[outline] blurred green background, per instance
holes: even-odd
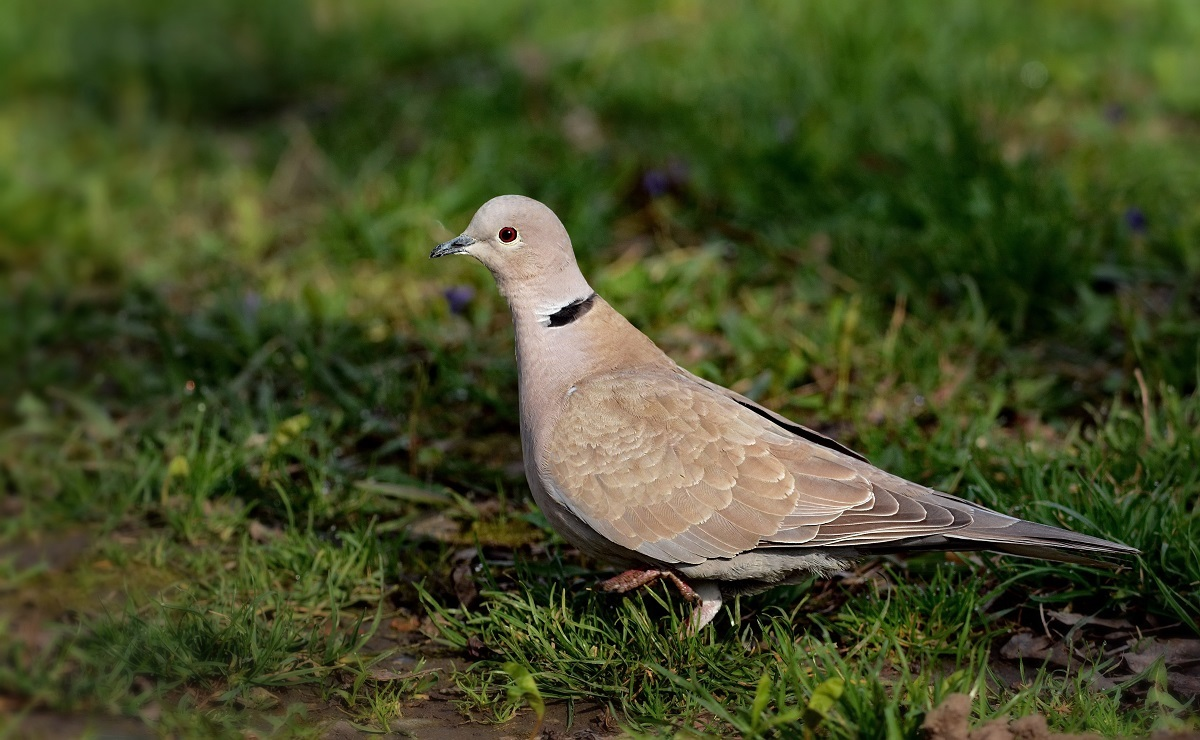
[[[887,313],[899,295],[919,317],[955,316],[969,304],[1015,346],[1041,342],[1077,377],[1061,389],[1065,406],[1124,390],[1135,364],[1185,390],[1195,386],[1198,172],[1194,155],[1200,75],[1198,12],[1187,1],[1034,5],[1020,13],[982,3],[932,3],[901,9],[853,3],[540,5],[535,3],[207,3],[65,2],[54,7],[16,0],[1,7],[0,251],[7,292],[27,312],[38,295],[117,298],[137,286],[191,304],[216,288],[252,290],[266,300],[290,300],[307,291],[323,312],[405,331],[441,310],[429,279],[468,282],[491,304],[486,278],[465,265],[434,271],[423,264],[425,245],[459,229],[477,204],[497,193],[521,192],[548,202],[569,225],[588,272],[623,255],[658,255],[702,245],[718,250],[722,276],[687,312],[641,285],[615,285],[621,307],[646,323],[703,325],[714,307],[748,286],[777,285],[780,302],[825,304],[839,288],[861,297],[868,310]],[[30,351],[33,337],[10,326],[5,331]]]
[[[297,539],[275,569],[351,532],[391,531],[362,545],[388,562],[381,580],[448,577],[448,549],[416,550],[404,539],[421,491],[452,489],[477,503],[501,496],[538,540],[550,537],[525,501],[516,428],[515,372],[507,313],[485,270],[468,260],[426,260],[432,245],[461,231],[478,205],[498,193],[522,193],[545,201],[567,224],[585,273],[604,296],[687,367],[839,437],[894,471],[1030,516],[1143,546],[1155,573],[1080,582],[1070,594],[1186,622],[1200,590],[1200,517],[1194,506],[1200,280],[1200,4],[1187,0],[992,2],[510,2],[5,0],[0,12],[0,535],[12,547],[85,527],[89,546],[112,561],[115,532],[129,535],[122,557],[164,568],[161,547],[179,549],[148,590],[208,571],[195,552],[247,541],[251,521],[281,527]],[[157,668],[130,667],[124,684],[37,683],[30,643],[8,636],[10,663],[35,679],[0,678],[9,695],[55,697],[38,705],[78,708]],[[415,608],[415,593],[367,598],[350,586],[333,603]],[[55,568],[32,575],[9,563],[5,589],[56,587]],[[36,606],[33,620],[55,624],[82,606]],[[1069,483],[1089,474],[1106,495]],[[471,508],[475,537],[490,514]],[[267,591],[297,599],[282,580]]]

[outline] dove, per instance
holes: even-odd
[[[1136,554],[1136,548],[1010,516],[890,474],[838,442],[682,368],[594,291],[578,268],[569,234],[552,209],[526,196],[504,194],[481,205],[464,233],[433,248],[430,258],[469,254],[489,269],[509,306],[515,331],[521,437],[524,468],[532,496],[552,527],[583,554],[627,570],[599,584],[604,591],[623,593],[665,578],[693,605],[690,627],[697,631],[713,620],[726,598],[841,570],[856,560],[881,554],[939,550],[981,550],[1064,561],[1090,561],[1086,554]]]

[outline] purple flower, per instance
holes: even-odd
[[[446,289],[443,294],[447,302],[452,313],[458,314],[462,314],[465,310],[467,306],[474,297],[475,291],[471,286],[459,285]]]
[[[1110,124],[1115,125],[1120,124],[1125,118],[1126,114],[1126,110],[1124,106],[1118,103],[1109,103],[1104,108],[1104,117]]]
[[[665,167],[647,170],[642,176],[641,185],[645,192],[653,199],[672,192],[679,193],[686,187],[690,179],[690,169],[686,161],[675,157],[669,161]]]
[[[652,197],[658,197],[665,194],[669,189],[671,184],[669,175],[662,170],[655,169],[645,172],[642,178],[642,185],[644,190]]]
[[[1147,219],[1144,213],[1140,208],[1134,207],[1130,207],[1125,211],[1124,218],[1126,226],[1133,234],[1141,236],[1146,234],[1148,229],[1148,224]]]

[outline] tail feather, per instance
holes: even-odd
[[[1133,547],[1047,525],[1017,519],[1003,526],[982,527],[970,525],[962,529],[945,533],[948,539],[959,539],[986,544],[1050,548],[1056,550],[1062,549],[1114,554],[1136,554],[1141,552]]]
[[[1130,546],[1048,525],[1019,519],[988,510],[960,499],[944,495],[943,503],[965,504],[974,520],[966,526],[934,535],[890,543],[886,546],[862,549],[887,551],[948,550],[968,551],[985,550],[1024,557],[1093,565],[1105,563],[1088,556],[1094,554],[1119,555],[1135,555],[1141,553],[1138,549]]]
[[[1080,553],[1090,553],[1116,555],[1135,555],[1140,553],[1139,549],[1130,546],[1048,525],[1020,519],[996,512],[964,499],[938,492],[939,503],[954,508],[965,508],[971,516],[972,523],[963,528],[942,533],[946,540],[945,549],[991,550],[1021,556],[1069,562],[1099,562]]]
[[[986,548],[989,550],[1013,556],[1092,566],[1113,567],[1113,563],[1101,560],[1081,554],[1044,546],[1006,545]]]

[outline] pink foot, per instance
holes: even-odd
[[[710,622],[719,611],[722,601],[719,589],[714,582],[700,582],[695,589],[684,581],[673,571],[650,569],[645,570],[631,569],[598,584],[601,590],[616,593],[627,593],[664,578],[670,580],[685,599],[695,606],[689,622],[689,632],[694,634]]]
[[[664,571],[656,570],[641,570],[631,569],[598,584],[600,589],[607,592],[620,593],[626,593],[652,583],[666,575]]]

